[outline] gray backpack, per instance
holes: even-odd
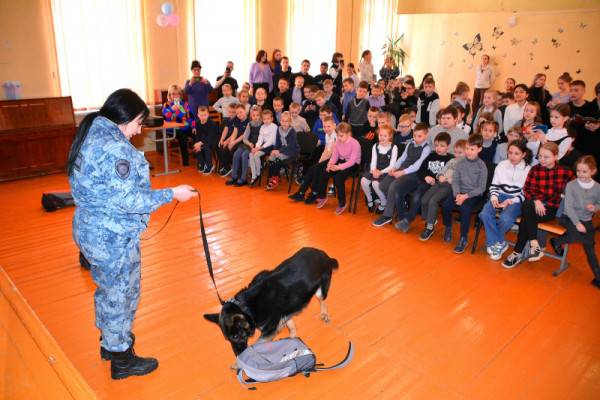
[[[336,369],[344,367],[353,359],[354,349],[351,342],[349,342],[348,352],[343,360],[334,366],[324,367],[316,363],[316,357],[310,348],[299,338],[285,338],[275,341],[268,341],[257,343],[246,348],[237,358],[238,371],[237,376],[240,383],[245,384],[251,384],[257,382],[269,382],[278,380],[301,373],[308,377],[311,372]],[[254,390],[255,386],[248,389]],[[249,378],[245,379],[244,374]]]

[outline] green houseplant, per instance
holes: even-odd
[[[405,50],[401,47],[400,43],[404,37],[404,33],[397,37],[387,36],[387,41],[382,47],[382,53],[384,57],[389,57],[393,58],[396,64],[400,68],[400,72],[402,75],[402,68],[404,64],[407,54]]]

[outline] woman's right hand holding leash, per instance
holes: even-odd
[[[180,185],[172,188],[173,194],[173,198],[181,202],[184,202],[198,195],[196,191],[192,186],[183,184],[185,185]]]

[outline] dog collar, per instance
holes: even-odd
[[[226,301],[226,303],[231,303],[239,307],[242,311],[245,314],[252,319],[253,319],[253,316],[248,307],[243,303],[236,298],[234,296]]]

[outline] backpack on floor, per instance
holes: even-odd
[[[312,372],[342,368],[351,362],[354,354],[354,349],[351,342],[349,342],[348,352],[343,360],[334,366],[326,367],[316,363],[316,356],[300,338],[285,338],[275,341],[268,341],[257,343],[246,348],[237,358],[238,371],[237,376],[240,383],[245,385],[257,382],[272,382],[301,373],[308,377]],[[257,388],[249,387],[250,391]],[[249,378],[245,379],[244,374]]]
[[[69,192],[51,192],[47,193],[43,193],[41,200],[42,206],[46,212],[51,212],[67,207],[74,206],[74,200],[72,194]]]

